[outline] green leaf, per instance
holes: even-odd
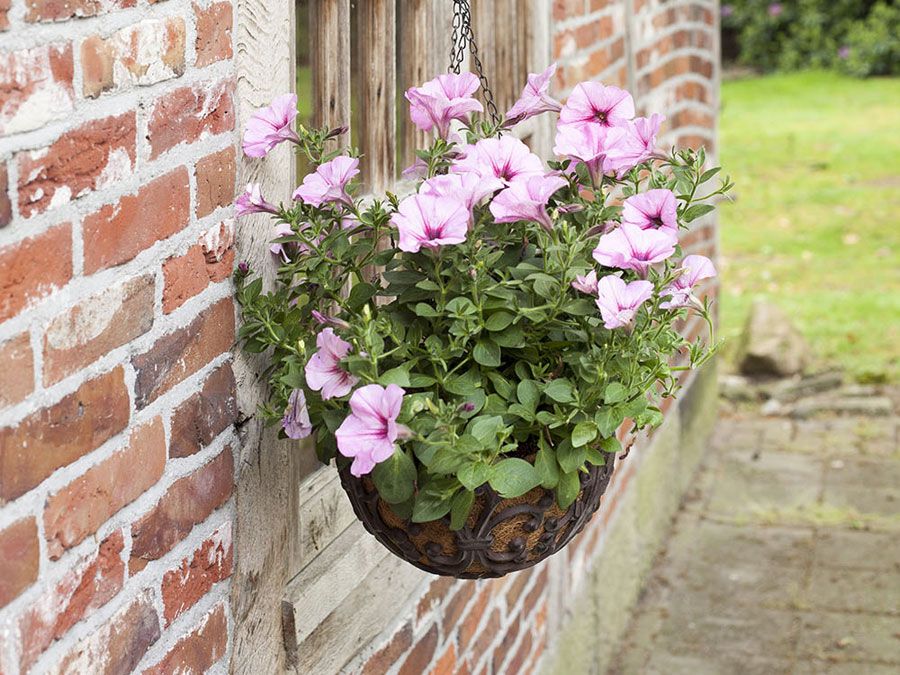
[[[557,448],[557,459],[561,468],[565,473],[576,471],[583,466],[586,460],[587,452],[586,447],[582,445],[576,447],[573,443],[563,441]]]
[[[573,472],[561,473],[559,481],[556,491],[558,505],[563,509],[567,509],[577,498],[581,489],[578,470]]]
[[[409,369],[412,364],[404,364],[404,365],[396,367],[381,374],[378,379],[378,383],[384,386],[394,384],[403,387],[407,387],[411,386],[409,374]]]
[[[453,315],[462,316],[474,314],[478,311],[476,307],[467,297],[456,297],[449,301],[446,306],[448,312]]]
[[[473,390],[481,387],[481,376],[477,369],[472,368],[465,373],[447,378],[444,383],[444,389],[451,393],[461,396],[466,396],[472,393]]]
[[[428,465],[428,471],[432,474],[455,474],[468,460],[465,452],[461,452],[455,447],[450,447],[444,446],[437,449],[431,461]]]
[[[541,484],[544,488],[549,489],[555,488],[559,480],[559,467],[552,451],[542,443],[535,460],[535,467],[541,479]]]
[[[482,339],[477,342],[473,352],[473,357],[476,362],[486,367],[498,367],[501,362],[501,353],[499,345],[490,340]]]
[[[460,529],[465,525],[474,502],[475,496],[474,491],[466,490],[457,494],[453,499],[451,509],[451,518],[450,529],[455,531]]]
[[[566,303],[563,307],[563,311],[574,316],[588,316],[597,315],[599,311],[595,303],[584,299],[579,299]]]
[[[606,452],[611,453],[616,453],[622,450],[620,441],[614,436],[610,436],[610,437],[602,439],[599,444],[601,449]]]
[[[567,379],[561,378],[550,382],[544,388],[544,394],[553,400],[560,403],[569,403],[575,400],[572,383]]]
[[[423,317],[430,318],[441,316],[433,307],[425,303],[420,302],[415,305],[413,309],[417,316]]]
[[[703,184],[711,179],[721,171],[721,167],[715,167],[704,172],[701,176],[699,180],[699,184]]]
[[[541,477],[533,465],[521,458],[508,458],[502,460],[493,466],[490,479],[490,486],[505,498],[513,498],[523,495],[541,483]]]
[[[628,392],[626,387],[620,383],[616,382],[608,384],[604,393],[604,402],[607,404],[613,404],[625,400]]]
[[[474,490],[487,482],[490,478],[492,467],[480,461],[466,465],[459,470],[457,477],[464,487],[468,490]]]
[[[417,523],[431,522],[439,519],[449,513],[452,507],[453,495],[444,493],[437,493],[422,491],[417,494],[413,508],[412,517],[412,522]]]
[[[613,436],[615,432],[624,419],[624,416],[618,407],[603,407],[594,415],[594,421],[598,428],[600,435],[604,437]]]
[[[499,433],[504,427],[503,418],[499,416],[481,416],[473,420],[470,427],[470,432],[478,441],[482,447],[491,446],[496,443],[497,437]]]
[[[432,386],[436,381],[434,377],[420,374],[409,374],[409,387],[414,388],[423,388]]]
[[[491,339],[502,347],[519,347],[523,346],[525,339],[524,333],[520,326],[514,324],[502,331],[492,334]]]
[[[700,217],[709,213],[715,209],[715,206],[707,204],[695,204],[687,209],[682,215],[682,219],[686,222],[690,222]]]
[[[573,429],[571,437],[571,443],[576,448],[587,444],[592,441],[597,437],[598,433],[597,425],[592,421],[578,423]]]
[[[517,416],[529,422],[534,421],[535,418],[534,411],[518,403],[509,404],[508,411],[509,413]]]
[[[605,455],[593,446],[586,446],[586,461],[595,466],[601,466],[605,465],[606,461]]]
[[[413,496],[417,474],[415,464],[412,459],[405,451],[397,449],[390,458],[377,464],[372,473],[372,479],[382,499],[391,504],[401,503]]]
[[[358,310],[377,293],[377,288],[373,285],[369,283],[358,283],[352,287],[347,300],[348,307],[355,311]]]
[[[538,384],[532,380],[527,379],[521,381],[517,387],[517,396],[520,403],[527,408],[534,412],[538,404],[540,396],[540,390]]]
[[[514,388],[511,382],[495,371],[487,372],[487,376],[493,385],[497,393],[506,400],[512,400]]]
[[[499,311],[490,316],[485,323],[485,328],[489,331],[495,332],[504,330],[511,324],[514,319],[514,315],[505,311]]]

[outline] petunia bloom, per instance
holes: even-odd
[[[680,269],[680,273],[668,287],[662,291],[661,295],[671,296],[670,299],[660,304],[660,308],[669,309],[684,306],[694,302],[699,305],[698,300],[692,295],[693,289],[699,281],[717,276],[714,265],[707,257],[699,255],[689,255],[683,259]]]
[[[238,197],[235,202],[235,215],[239,217],[254,213],[268,213],[277,214],[277,208],[265,200],[261,193],[261,189],[259,183],[249,183],[246,187],[245,192]]]
[[[301,439],[310,436],[313,430],[310,419],[304,392],[300,389],[294,389],[290,395],[287,407],[282,420],[282,427],[287,437],[293,439]]]
[[[593,257],[600,264],[608,267],[633,270],[642,276],[646,276],[649,267],[670,257],[674,252],[678,240],[673,232],[667,229],[655,230],[643,230],[637,226],[626,223],[613,231],[600,237],[597,247],[593,250]]]
[[[676,198],[673,192],[667,189],[654,189],[628,197],[623,203],[622,222],[638,226],[642,229],[653,229],[666,228],[674,231],[678,229]]]
[[[599,124],[600,126],[609,127],[623,124],[635,116],[635,108],[633,98],[627,91],[614,86],[606,86],[596,82],[582,82],[575,87],[560,111],[559,124],[564,125]]]
[[[344,456],[353,459],[350,470],[352,475],[358,477],[368,474],[374,469],[375,465],[388,459],[393,455],[396,441],[403,428],[395,422],[400,412],[405,391],[395,384],[389,384],[386,388],[376,384],[370,384],[362,387],[355,391],[349,401],[351,412],[335,433],[339,452]]]
[[[576,275],[576,280],[571,283],[572,288],[586,294],[595,296],[598,291],[598,278],[595,270],[591,270],[587,275]]]
[[[617,276],[607,275],[598,282],[598,295],[596,303],[599,308],[606,328],[613,329],[629,325],[633,320],[639,307],[652,296],[653,284],[645,280],[640,280],[627,283]]]
[[[557,68],[555,63],[539,74],[528,74],[527,85],[523,90],[520,97],[505,115],[505,126],[509,126],[546,112],[557,112],[561,110],[561,104],[549,95],[550,82]]]
[[[279,258],[286,263],[290,262],[290,255],[291,249],[296,248],[296,243],[272,243],[270,246],[270,252],[275,256]],[[289,223],[278,223],[274,228],[273,238],[280,238],[292,235],[294,231]]]
[[[398,248],[407,252],[417,252],[423,247],[435,249],[445,245],[462,243],[466,238],[469,226],[470,213],[463,203],[455,199],[426,194],[417,194],[406,198],[400,204],[397,212],[393,215],[391,222],[398,228],[399,234]]]
[[[314,173],[307,175],[293,194],[292,198],[317,207],[329,202],[341,202],[352,205],[352,201],[346,190],[347,185],[353,177],[359,174],[359,159],[346,156],[339,156],[319,166]]]
[[[508,186],[517,180],[523,180],[536,175],[543,175],[545,171],[541,159],[528,148],[521,140],[507,135],[500,138],[489,138],[483,139],[474,144],[463,148],[463,156],[451,166],[450,173],[473,173],[485,179],[499,179]]]
[[[471,73],[465,72],[460,74],[446,73],[418,87],[409,88],[405,93],[405,97],[410,103],[410,116],[414,124],[423,131],[435,129],[440,137],[446,139],[449,133],[451,120],[467,121],[470,113],[483,111],[483,105],[472,96],[479,86],[479,78]]]
[[[504,184],[500,179],[492,177],[483,178],[476,173],[454,174],[438,175],[423,182],[419,190],[420,194],[451,198],[464,204],[469,211],[486,197],[503,188]]]
[[[490,210],[497,223],[507,223],[525,220],[539,223],[548,231],[552,228],[553,224],[546,209],[548,201],[553,194],[567,185],[567,181],[559,176],[533,176],[527,179],[515,182],[497,195],[491,203]]]
[[[625,129],[620,127],[605,127],[597,124],[565,125],[560,124],[557,129],[557,133],[553,150],[555,154],[569,158],[577,163],[584,163],[594,181],[598,183],[606,167],[608,153],[627,140],[627,133]]]
[[[652,157],[656,150],[656,136],[665,117],[655,113],[649,117],[641,117],[630,120],[622,127],[625,132],[619,142],[609,148],[604,167],[608,171],[614,171],[621,174]]]
[[[270,105],[255,112],[247,122],[242,144],[243,151],[247,156],[257,158],[263,157],[276,146],[285,141],[299,142],[299,137],[291,126],[298,113],[296,94],[284,94],[274,98]]]
[[[359,380],[341,367],[340,362],[351,351],[351,345],[335,334],[331,327],[322,330],[317,336],[316,342],[318,349],[306,364],[305,371],[307,384],[313,391],[321,391],[321,398],[326,400],[347,395]]]

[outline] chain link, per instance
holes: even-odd
[[[489,83],[479,56],[472,26],[469,0],[453,0],[454,7],[452,23],[452,42],[448,72],[459,74],[460,70],[467,48],[471,54],[474,67],[482,88],[482,95],[486,104],[489,115],[493,124],[498,125],[500,118]]]

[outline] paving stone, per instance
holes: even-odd
[[[900,485],[900,461],[884,459],[848,457],[829,462],[825,480],[826,487],[830,485],[859,485],[869,487],[883,487],[888,488]]]
[[[822,567],[843,567],[869,569],[895,570],[900,559],[900,538],[896,534],[832,529],[828,529],[820,533],[815,545],[815,564]]]
[[[900,527],[900,488],[884,487],[872,487],[840,483],[827,485],[824,491],[823,502],[829,506],[844,509],[851,509],[861,515],[869,514],[885,518],[894,521],[893,527]]]
[[[622,670],[623,675],[787,675],[792,672],[790,662],[740,656],[719,651],[700,656],[687,656],[655,652],[645,670]]]
[[[815,567],[812,572],[806,602],[808,609],[824,609],[842,611],[861,611],[865,612],[900,613],[900,584],[896,573],[886,573],[882,570],[855,570]],[[896,627],[900,630],[900,619]]]
[[[795,675],[897,675],[900,666],[880,664],[869,662],[828,662],[815,660],[798,663],[793,671]]]
[[[900,639],[897,638],[898,622],[896,617],[875,616],[866,614],[836,613],[811,613],[802,615],[800,636],[798,644],[798,656],[829,661],[876,661],[900,663]]]

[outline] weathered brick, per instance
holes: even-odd
[[[110,288],[76,305],[50,323],[44,336],[43,347],[43,381],[47,386],[89,364],[116,348],[149,331],[153,324],[155,281],[154,275],[144,275]]]
[[[78,544],[95,531],[114,514],[137,498],[162,477],[166,461],[166,449],[165,434],[161,418],[157,418],[133,431],[125,448],[92,468],[48,498],[44,513],[45,532],[50,559],[59,558],[65,550]]]
[[[34,237],[0,248],[0,269],[3,273],[0,277],[0,323],[20,312],[31,302],[40,299],[66,284],[72,276],[72,242],[71,227],[67,222]]]
[[[447,603],[443,615],[443,625],[451,627],[456,625],[465,608],[475,593],[477,584],[473,581],[464,581],[460,585],[453,597]]]
[[[413,648],[404,661],[397,675],[421,675],[427,671],[427,667],[431,661],[437,647],[438,635],[438,629],[436,623],[418,642]]]
[[[31,517],[17,521],[0,531],[0,568],[3,572],[0,576],[0,609],[18,596],[36,580],[39,572],[39,549],[36,520]]]
[[[505,596],[507,609],[511,610],[515,607],[522,592],[527,585],[531,577],[534,567],[512,574]]]
[[[23,672],[27,672],[38,658],[55,640],[59,640],[77,623],[113,598],[121,589],[124,581],[125,567],[122,552],[124,545],[123,532],[119,529],[102,542],[97,551],[83,558],[70,569],[59,582],[47,588],[28,608],[19,622],[19,632],[22,640],[21,645],[20,665]]]
[[[533,643],[531,632],[526,630],[523,635],[519,645],[514,655],[510,660],[505,670],[506,675],[518,675],[523,671],[523,667],[531,655]]]
[[[500,668],[505,660],[508,653],[514,644],[518,636],[520,625],[520,617],[517,616],[507,629],[501,641],[494,648],[492,657],[493,667],[493,672],[500,672]]]
[[[176,673],[186,675],[196,673],[205,673],[224,656],[227,645],[227,622],[224,604],[219,604],[205,615],[197,627],[175,644],[162,660],[155,665],[143,671],[143,675],[169,675]]]
[[[393,636],[387,644],[369,658],[362,669],[361,675],[384,675],[395,665],[398,660],[412,645],[412,626],[406,622]]]
[[[484,588],[478,594],[477,598],[459,622],[458,633],[458,640],[461,652],[466,650],[466,648],[476,634],[478,627],[490,601],[491,595],[488,589]],[[448,631],[452,629],[451,625],[446,627]]]
[[[8,174],[8,167],[6,161],[0,161],[0,229],[10,224],[12,220],[12,205],[9,193]]]
[[[34,390],[34,369],[33,354],[28,333],[23,333],[0,344],[0,408],[20,402]]]
[[[125,88],[135,85],[148,85],[180,76],[185,70],[185,23],[182,17],[168,17],[163,19],[145,19],[134,25],[125,27],[108,37],[97,35],[89,37],[82,42],[80,55],[83,72],[83,95],[94,99],[105,91]]]
[[[193,473],[173,483],[157,504],[144,516],[132,525],[132,543],[130,569],[132,573],[141,570],[148,561],[158,559],[186,536],[195,525],[203,521],[216,509],[226,502],[231,495],[233,483],[233,461],[231,449],[227,447],[220,455]]]
[[[477,638],[471,647],[470,652],[476,656],[476,659],[486,652],[495,639],[501,627],[499,610],[495,608],[490,615],[482,630],[478,632]]]
[[[57,469],[70,463],[90,452],[127,427],[130,411],[130,402],[124,379],[124,369],[120,367],[85,382],[74,392],[53,405],[39,410],[23,420],[17,426],[0,429],[0,503],[17,498],[40,483]]]
[[[164,609],[165,624],[169,625],[186,610],[192,607],[217,583],[229,577],[232,573],[233,553],[231,524],[228,522],[218,529],[206,540],[199,547],[192,556],[183,560],[179,567],[166,573],[163,577],[161,587]]]
[[[196,67],[203,67],[220,60],[232,58],[232,35],[233,7],[231,2],[216,2],[205,8],[195,3],[193,8],[196,19]]]
[[[583,15],[585,10],[585,4],[586,0],[553,0],[552,13],[554,20],[559,21],[576,16]]]
[[[25,19],[30,22],[60,21],[75,17],[87,17],[105,14],[115,9],[132,7],[136,6],[136,0],[26,0],[27,13]]]
[[[11,5],[11,0],[0,0],[0,32],[9,28],[8,13],[10,9]]]
[[[218,207],[228,207],[234,203],[235,170],[236,172],[234,148],[228,148],[198,160],[195,170],[197,189],[197,202],[196,213],[197,217],[206,216]]]
[[[145,591],[140,595],[113,615],[107,622],[92,632],[61,659],[56,671],[63,673],[102,673],[106,675],[125,675],[132,672],[151,645],[155,643],[160,635],[159,619],[149,591]]]
[[[151,145],[151,160],[181,143],[191,143],[205,136],[223,133],[234,128],[234,112],[232,94],[234,85],[231,80],[201,83],[181,88],[167,94],[157,101],[150,114],[147,139]]]
[[[234,341],[234,311],[232,299],[226,298],[204,311],[188,326],[163,336],[148,351],[133,358],[132,364],[136,371],[135,401],[137,408],[143,408],[178,383],[204,366],[217,356],[231,349]]]
[[[124,196],[116,203],[107,205],[84,219],[84,265],[86,274],[129,261],[148,247],[175,234],[188,224],[190,211],[189,180],[187,169],[181,167],[144,185],[137,194]]]
[[[446,597],[456,582],[453,578],[441,576],[432,581],[427,592],[419,601],[417,609],[417,619],[421,622],[444,597]]]
[[[231,365],[226,363],[211,374],[204,383],[202,390],[188,399],[177,408],[172,415],[169,453],[172,458],[186,457],[195,453],[212,442],[220,433],[235,421],[237,414],[235,380]]]
[[[135,160],[136,136],[136,119],[134,111],[120,115],[92,121],[64,134],[47,148],[23,152],[17,155],[19,182],[18,189],[19,211],[25,218],[65,204],[91,191],[108,187],[132,173]]]
[[[530,616],[539,600],[544,594],[547,587],[547,568],[543,567],[532,588],[526,596],[524,600],[521,613],[524,618]]]
[[[430,671],[431,675],[455,675],[458,673],[456,661],[456,651],[454,645],[451,643],[438,660],[435,665]]]
[[[220,260],[205,254],[201,243],[191,247],[185,254],[167,259],[163,264],[163,271],[165,284],[163,294],[163,311],[167,314],[178,308],[187,300],[203,291],[212,283],[217,283],[229,278],[234,267],[234,251],[230,248]]]
[[[69,43],[44,45],[24,50],[9,52],[0,52],[0,136],[10,135],[39,128],[51,121],[67,117],[74,107],[73,75],[74,69],[72,47]]]

